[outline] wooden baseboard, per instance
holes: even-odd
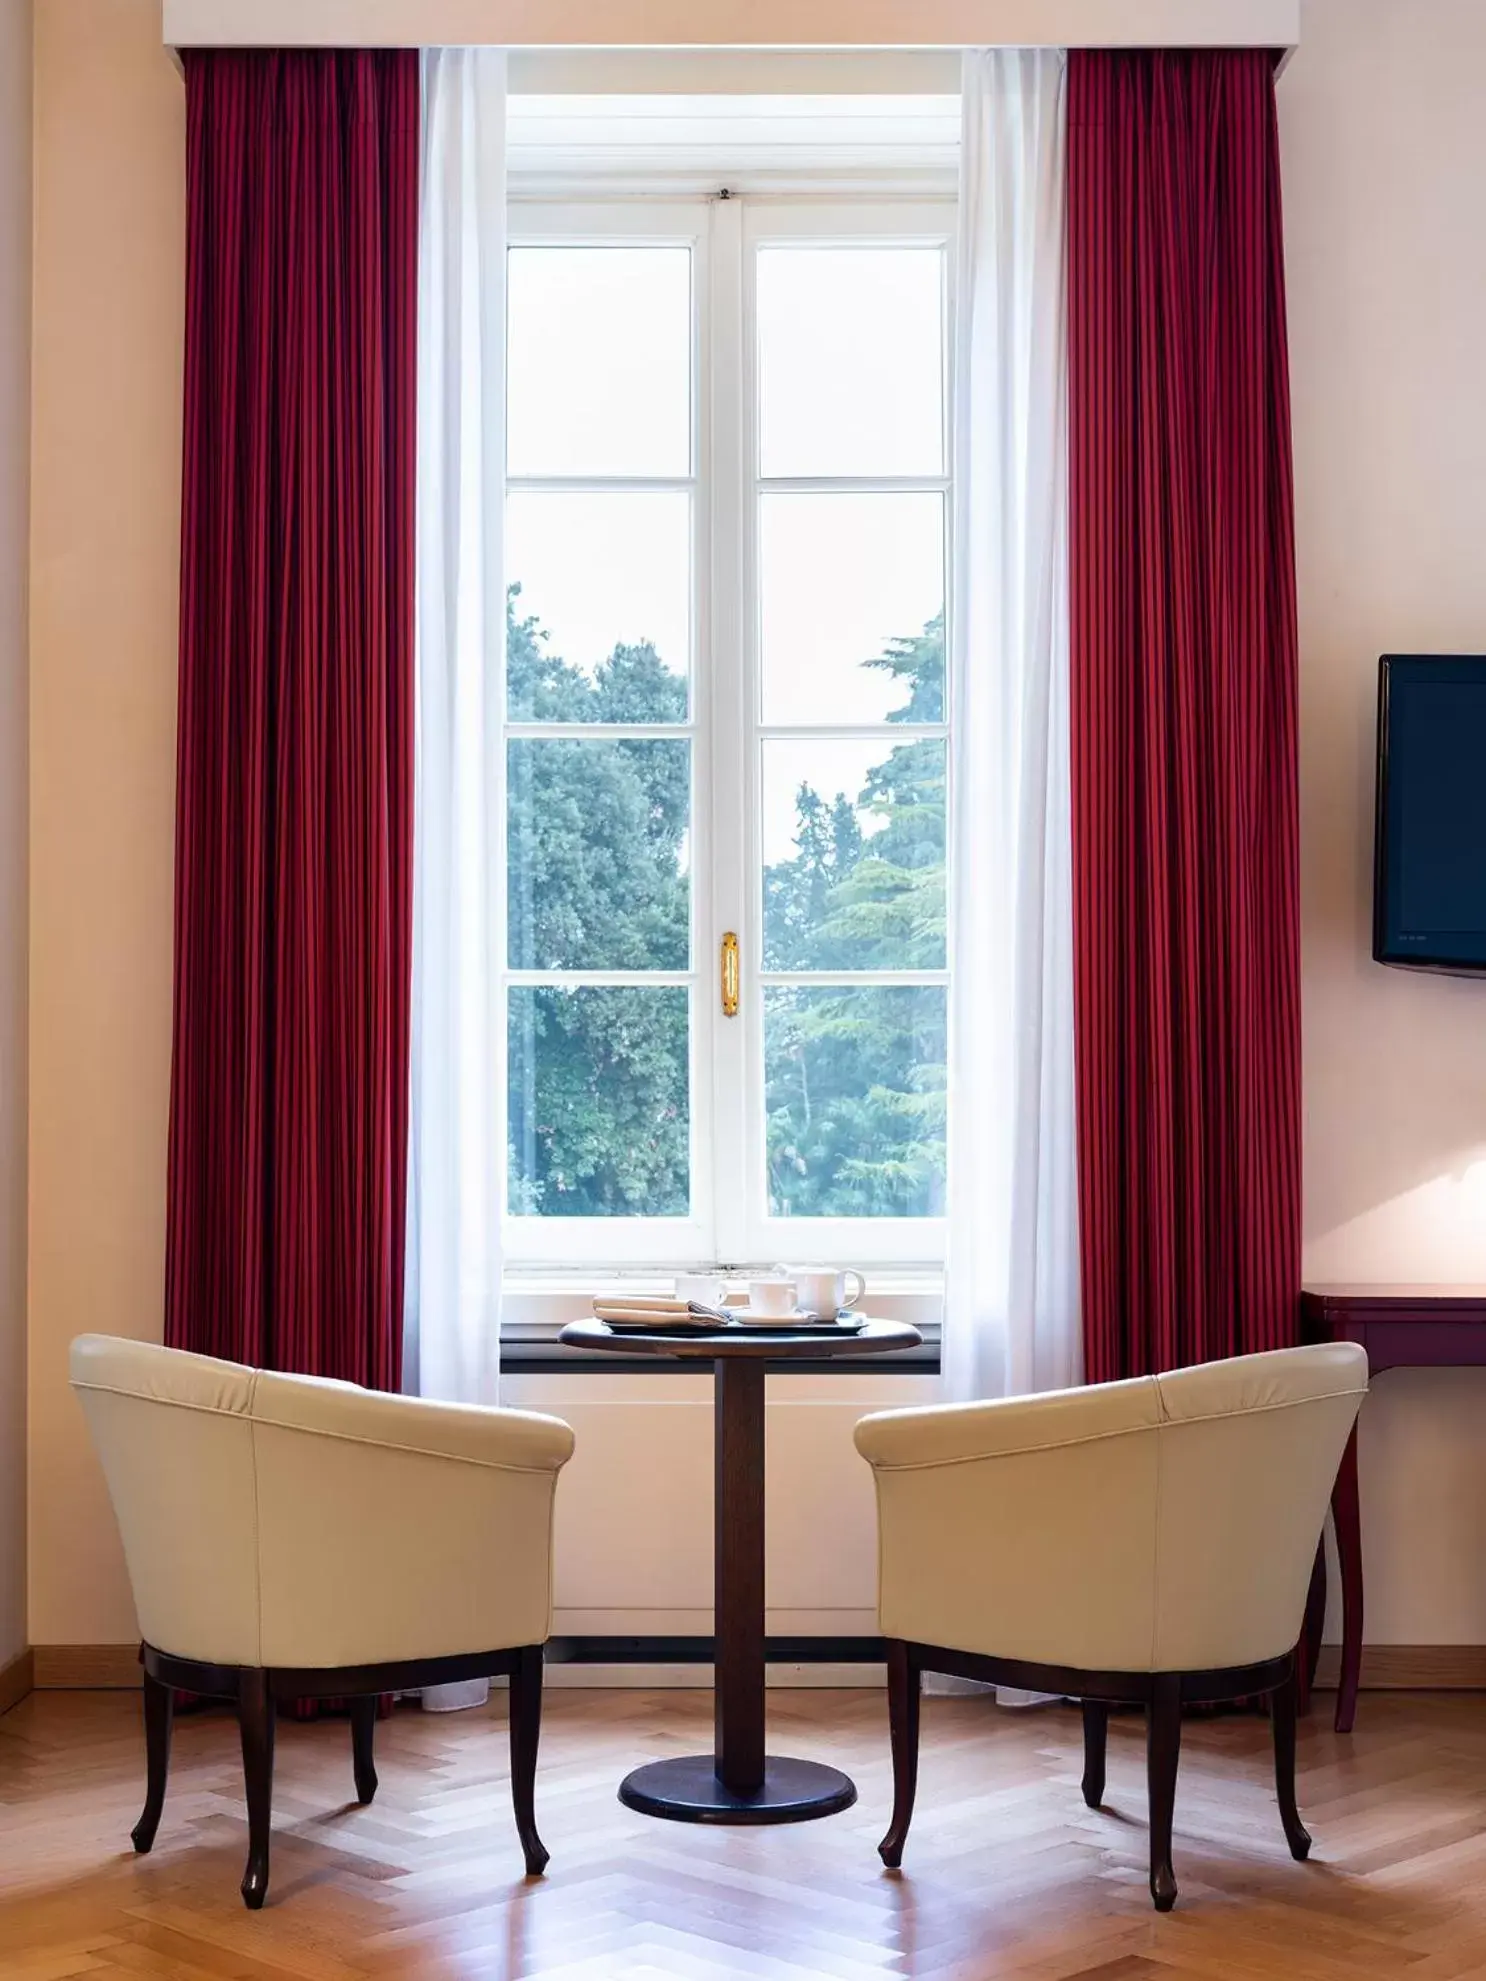
[[[33,1689],[134,1689],[141,1683],[137,1643],[109,1645],[40,1645],[0,1671],[0,1713],[6,1710]],[[1486,1644],[1438,1645],[1377,1645],[1364,1646],[1361,1680],[1363,1690],[1486,1690]],[[601,1681],[594,1670],[555,1662],[548,1670],[548,1682],[558,1685],[593,1685]],[[1319,1688],[1332,1689],[1338,1681],[1340,1646],[1326,1644],[1321,1651],[1316,1682]],[[701,1683],[702,1674],[678,1671],[674,1674],[646,1676],[644,1683]],[[821,1674],[801,1669],[791,1680],[772,1673],[773,1683],[822,1683]],[[605,1670],[604,1682],[636,1684],[636,1676]],[[870,1682],[865,1675],[859,1681],[821,1667],[833,1683]]]
[[[101,1645],[39,1645],[34,1648],[34,1685],[36,1689],[137,1689],[142,1682],[138,1642],[125,1644]]]
[[[1360,1682],[1362,1690],[1402,1689],[1407,1690],[1486,1690],[1486,1644],[1418,1645],[1366,1644],[1363,1649]],[[1339,1678],[1340,1646],[1329,1644],[1321,1648],[1316,1683],[1319,1688],[1335,1689]]]
[[[29,1647],[0,1669],[0,1716],[9,1711],[34,1689],[34,1653]]]

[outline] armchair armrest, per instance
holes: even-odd
[[[283,1378],[266,1371],[258,1376],[252,1415],[257,1423],[384,1446],[390,1449],[517,1471],[557,1473],[573,1454],[575,1436],[567,1423],[547,1415],[492,1406],[471,1406],[383,1393],[323,1379]]]
[[[1100,1386],[964,1405],[933,1406],[875,1414],[861,1419],[854,1432],[858,1452],[877,1470],[916,1469],[1013,1456],[1154,1428],[1161,1420],[1159,1392],[1153,1379],[1143,1378]]]

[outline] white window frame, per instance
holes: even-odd
[[[505,932],[501,931],[501,1011],[510,986],[537,983],[687,985],[690,995],[690,1137],[692,1213],[683,1218],[547,1218],[504,1215],[504,1256],[517,1269],[745,1264],[817,1257],[903,1268],[938,1266],[944,1251],[944,1220],[772,1218],[767,1214],[763,1036],[762,913],[762,744],[771,733],[760,721],[757,515],[762,488],[935,489],[946,498],[946,641],[951,597],[954,205],[940,197],[839,194],[657,197],[652,183],[619,191],[610,173],[601,200],[513,196],[508,233],[513,246],[679,243],[691,248],[693,273],[692,472],[687,481],[510,481],[510,488],[690,488],[694,507],[690,721],[684,725],[588,725],[506,722],[505,737],[687,737],[692,744],[691,969],[684,972],[513,971],[505,967]],[[822,242],[931,243],[946,256],[944,475],[910,480],[869,478],[764,484],[758,479],[753,280],[759,246],[807,239]],[[720,945],[727,930],[737,932],[743,960],[739,1017],[722,1017],[719,984]],[[947,984],[948,971],[850,973],[827,981]],[[884,741],[949,733],[950,711],[944,724],[912,729],[884,724]],[[809,726],[786,732],[803,738],[865,733]]]

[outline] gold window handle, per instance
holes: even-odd
[[[721,999],[723,1015],[729,1018],[736,1017],[739,1007],[740,985],[740,966],[738,938],[734,932],[724,934],[721,945]]]

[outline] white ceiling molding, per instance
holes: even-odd
[[[171,46],[379,46],[498,45],[514,48],[946,49],[967,46],[1294,46],[1299,40],[1300,0],[163,0],[163,38]]]

